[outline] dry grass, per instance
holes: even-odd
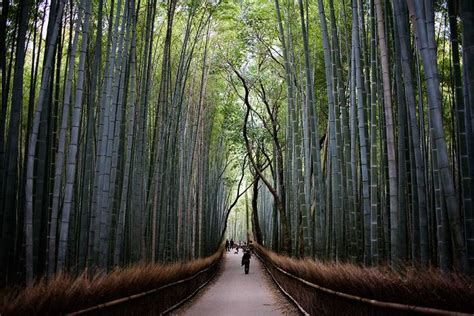
[[[474,280],[466,275],[455,273],[444,274],[434,268],[430,268],[423,270],[418,270],[411,267],[405,267],[402,272],[396,272],[387,267],[361,267],[353,264],[343,263],[324,263],[307,259],[295,259],[279,255],[256,245],[257,251],[277,266],[292,274],[310,282],[329,289],[365,298],[389,302],[470,313],[474,313]],[[281,281],[288,283],[287,279],[282,277]]]
[[[86,271],[78,277],[74,277],[65,273],[61,273],[50,279],[41,279],[33,286],[18,290],[6,290],[0,300],[0,315],[58,315],[83,309],[116,299],[151,290],[175,281],[189,277],[206,268],[221,258],[223,252],[219,251],[210,257],[194,260],[190,262],[165,265],[151,264],[140,264],[125,268],[118,268],[105,275],[98,274],[92,277],[88,277]]]

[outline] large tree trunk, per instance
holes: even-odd
[[[291,254],[291,240],[290,229],[288,224],[287,217],[285,210],[285,202],[284,195],[280,196],[275,188],[267,179],[260,168],[257,161],[255,159],[253,151],[250,145],[250,142],[248,136],[248,122],[250,114],[251,109],[250,96],[250,92],[249,87],[246,81],[243,77],[238,71],[234,69],[234,73],[237,75],[243,86],[245,91],[244,102],[246,106],[246,111],[243,128],[243,133],[246,149],[249,156],[249,159],[252,165],[259,177],[264,183],[272,194],[280,216],[282,228],[282,245],[284,253]]]
[[[441,98],[440,87],[437,63],[436,46],[434,36],[433,15],[434,15],[431,1],[416,1],[408,0],[410,12],[416,23],[415,31],[418,39],[417,43],[423,62],[425,73],[425,78],[428,91],[429,117],[432,129],[432,134],[431,136],[436,144],[436,153],[438,165],[440,172],[442,191],[446,204],[452,236],[457,268],[462,271],[467,271],[467,258],[459,211],[459,205],[457,200],[451,168],[449,162],[441,112]],[[429,15],[425,17],[425,12]]]
[[[27,153],[26,181],[25,194],[26,203],[25,204],[25,228],[26,244],[28,245],[30,239],[32,239],[32,228],[33,206],[33,191],[34,175],[35,155],[37,143],[40,120],[41,115],[49,81],[51,74],[54,50],[56,43],[62,19],[63,9],[64,11],[65,0],[61,0],[59,5],[54,26],[51,31],[52,33],[49,39],[48,47],[44,65],[41,87],[36,110],[34,117],[33,124],[29,138]],[[33,275],[31,271],[27,271],[27,281],[31,283]],[[27,257],[29,257],[28,252],[30,251],[27,246]]]
[[[375,0],[375,4],[377,20],[377,32],[379,41],[381,65],[382,70],[383,92],[384,96],[383,100],[385,112],[385,122],[387,142],[388,169],[390,204],[390,224],[391,258],[392,264],[397,264],[399,257],[399,219],[397,167],[395,148],[395,138],[393,121],[391,87],[390,83],[389,64],[389,54],[385,30],[383,10],[381,0]]]
[[[129,199],[131,198],[130,189],[130,176],[132,169],[132,151],[135,139],[134,136],[136,134],[135,119],[139,114],[136,110],[136,54],[136,26],[135,1],[133,0],[129,5],[132,11],[132,35],[130,51],[130,83],[128,99],[128,116],[127,135],[125,151],[126,156],[124,162],[124,168],[122,186],[120,194],[121,198],[119,206],[118,217],[116,227],[114,254],[113,264],[117,266],[121,261],[125,230],[126,214],[130,204]]]
[[[371,240],[372,234],[376,234],[376,232],[371,232],[370,221],[370,205],[369,180],[367,146],[367,137],[366,126],[365,109],[363,94],[363,89],[362,70],[360,65],[361,61],[359,32],[357,23],[358,17],[357,1],[353,1],[353,47],[355,74],[355,81],[357,104],[358,127],[359,133],[361,173],[362,177],[362,199],[364,235],[364,262],[369,265],[372,252],[371,245]],[[351,105],[355,108],[355,103]]]
[[[254,177],[254,182],[252,188],[252,199],[251,203],[252,207],[252,225],[254,237],[256,242],[261,245],[263,244],[263,240],[262,233],[259,220],[258,209],[258,202],[259,180],[259,176],[256,174]]]
[[[64,161],[66,157],[66,141],[68,130],[72,89],[74,74],[74,68],[76,56],[76,52],[79,39],[79,26],[81,23],[81,14],[78,14],[77,20],[74,23],[76,30],[72,44],[68,49],[68,59],[67,76],[64,95],[64,99],[61,120],[61,126],[58,146],[58,150],[56,154],[54,178],[53,197],[49,235],[48,256],[48,275],[52,276],[56,270],[57,235],[58,235],[57,229],[62,189],[62,185],[64,166]]]
[[[79,135],[82,113],[82,101],[84,81],[85,64],[87,44],[88,42],[91,8],[91,0],[86,0],[85,16],[83,24],[82,37],[82,42],[80,50],[76,90],[76,97],[71,120],[71,132],[67,155],[65,193],[61,217],[58,251],[57,270],[61,271],[64,267],[66,262],[66,253],[68,242],[68,235],[69,231],[70,217],[73,207],[73,198],[76,175],[77,156]]]
[[[474,273],[474,208],[473,204],[474,194],[472,190],[474,186],[474,162],[472,158],[474,156],[474,2],[469,0],[459,0],[459,11],[463,27],[462,45],[463,51],[464,80],[466,89],[465,93],[464,110],[467,115],[463,121],[462,115],[458,115],[458,123],[460,127],[460,146],[463,146],[463,141],[469,142],[469,150],[467,153],[471,158],[467,163],[465,157],[461,157],[462,167],[464,171],[463,178],[463,184],[465,187],[464,197],[465,203],[465,217],[464,221],[465,235],[467,250],[468,264],[471,273]],[[464,122],[466,126],[467,139],[463,140],[462,128]],[[456,73],[459,66],[453,58]],[[458,101],[458,113],[463,110]],[[469,168],[469,174],[467,174],[467,164],[470,163]],[[460,85],[459,79],[455,79],[457,84]],[[453,54],[458,50],[453,49]],[[456,91],[459,92],[457,87]]]
[[[3,223],[1,247],[2,247],[0,259],[2,268],[0,274],[7,277],[7,281],[10,281],[16,268],[13,263],[16,256],[15,251],[15,236],[14,229],[17,224],[15,217],[19,206],[18,184],[18,180],[20,173],[18,169],[20,137],[23,100],[23,83],[26,48],[26,34],[28,29],[29,13],[31,5],[31,1],[22,1],[19,5],[19,23],[16,44],[14,75],[12,96],[7,143],[6,177],[1,179],[3,183],[2,188],[5,192],[0,192],[4,197],[3,199],[4,204],[0,206],[3,214]],[[27,278],[31,281],[33,272],[33,253],[32,248],[26,251]],[[28,226],[25,226],[25,235],[31,234],[31,246],[33,241],[32,222],[31,220],[31,232]],[[5,89],[2,94],[6,93]]]

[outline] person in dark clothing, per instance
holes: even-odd
[[[230,241],[230,247],[232,250],[234,246],[234,242],[232,238]]]
[[[243,256],[242,257],[241,265],[246,267],[244,267],[245,274],[248,274],[249,272],[249,267],[251,255],[249,250],[245,251]]]
[[[230,246],[229,241],[230,240],[226,239],[225,246],[226,251],[229,252],[230,250]]]

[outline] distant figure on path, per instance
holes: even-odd
[[[229,252],[230,250],[230,246],[229,241],[230,240],[226,239],[225,246],[226,251]]]
[[[243,256],[242,257],[241,265],[245,265],[244,271],[245,269],[245,274],[248,274],[249,272],[249,267],[251,255],[249,250],[248,250],[246,251],[245,251]]]
[[[232,238],[230,241],[230,247],[232,250],[234,246],[234,242]]]

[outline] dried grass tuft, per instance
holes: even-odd
[[[49,279],[43,278],[37,281],[33,286],[21,289],[6,289],[2,291],[3,295],[0,298],[0,315],[52,315],[63,314],[83,309],[120,298],[147,291],[189,277],[206,268],[221,258],[223,252],[219,251],[213,255],[183,263],[176,263],[164,265],[143,263],[128,267],[115,269],[107,274],[97,273],[89,277],[87,271],[76,277],[66,273],[59,273]]]
[[[297,259],[279,255],[264,248],[256,245],[256,250],[272,263],[290,273],[319,286],[360,297],[381,301],[470,313],[474,313],[474,280],[469,276],[459,273],[443,273],[438,269],[431,267],[422,270],[409,266],[405,266],[396,271],[387,266],[371,267],[363,267],[348,263],[322,262],[309,259]]]

